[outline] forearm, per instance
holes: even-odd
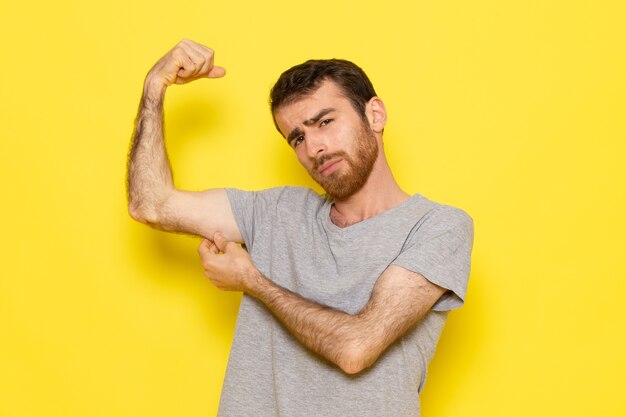
[[[165,92],[165,87],[151,82],[146,79],[133,134],[128,163],[128,190],[129,212],[133,218],[148,223],[156,222],[159,208],[167,198],[168,194],[174,190],[172,174],[164,142],[163,121],[163,104]]]
[[[218,288],[225,290],[242,291],[262,302],[281,323],[302,345],[340,367],[345,373],[356,373],[372,365],[386,349],[425,316],[434,304],[447,290],[432,283],[419,274],[391,264],[377,280],[369,300],[358,314],[353,315],[313,302],[276,284],[264,276],[253,264],[249,254],[236,244],[225,240],[223,234],[215,233],[212,241],[204,240],[198,249],[206,275]]]
[[[368,329],[367,317],[360,314],[353,315],[328,307],[324,306],[303,298],[299,295],[277,285],[259,273],[246,290],[248,294],[260,300],[295,338],[307,348],[340,367],[345,373],[356,373],[370,365],[378,356],[380,352],[376,348],[376,343],[371,343],[376,336],[373,329]]]

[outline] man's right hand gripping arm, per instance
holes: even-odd
[[[173,84],[183,84],[202,78],[218,78],[225,75],[225,68],[213,65],[214,50],[189,40],[183,40],[165,55],[155,64],[146,77],[133,135],[128,166],[128,190],[129,212],[133,219],[165,231],[186,233],[211,238],[215,232],[219,230],[232,241],[241,242],[242,238],[233,215],[225,190],[221,189],[212,189],[200,192],[191,192],[179,190],[175,188],[164,140],[163,117],[163,103],[167,88]]]

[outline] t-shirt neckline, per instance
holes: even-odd
[[[332,199],[326,197],[321,211],[320,212],[323,218],[323,222],[329,232],[332,232],[340,234],[345,234],[365,228],[371,225],[375,225],[389,216],[410,206],[423,197],[417,193],[412,195],[406,200],[400,204],[376,215],[346,227],[340,227],[333,223],[330,217],[330,213],[333,203]]]

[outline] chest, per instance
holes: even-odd
[[[323,224],[313,219],[288,219],[283,216],[279,216],[259,232],[263,235],[262,244],[256,244],[251,254],[258,269],[274,282],[315,302],[353,314],[359,311],[368,302],[373,287],[379,277],[401,252],[414,223],[408,222],[387,222],[384,226],[376,225],[359,225],[358,229],[353,228],[330,230]]]

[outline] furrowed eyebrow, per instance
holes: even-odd
[[[302,134],[302,132],[299,128],[295,128],[289,135],[287,138],[287,142],[290,143],[291,143],[291,141],[297,137]]]
[[[327,108],[323,109],[311,118],[302,123],[306,126],[311,126],[317,122],[323,117],[329,113],[336,110],[333,108]],[[302,134],[302,130],[299,128],[294,128],[290,133],[287,138],[287,140],[289,143],[298,136]]]
[[[322,109],[318,114],[309,119],[302,123],[306,126],[309,126],[314,124],[327,114],[336,110],[333,108],[325,108],[327,109]]]

